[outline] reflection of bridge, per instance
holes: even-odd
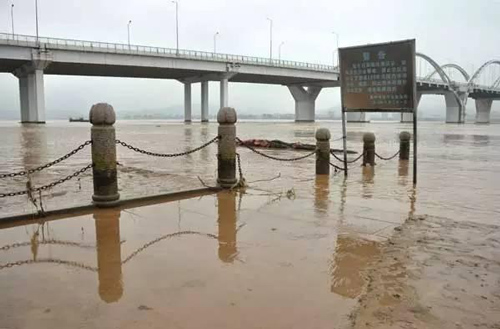
[[[295,121],[315,121],[315,100],[323,88],[339,86],[338,68],[332,66],[255,57],[153,47],[99,42],[50,38],[5,34],[0,33],[0,72],[14,73],[19,79],[22,122],[45,122],[44,88],[43,79],[44,74],[65,75],[125,77],[169,79],[175,79],[184,84],[185,120],[191,122],[191,87],[193,83],[201,82],[201,121],[208,121],[208,93],[209,81],[220,81],[220,106],[228,106],[228,82],[275,84],[287,86],[295,100]],[[492,101],[500,98],[500,76],[496,76],[492,82],[480,84],[480,80],[486,76],[485,71],[500,63],[500,61],[489,61],[482,66],[471,76],[458,65],[452,64],[441,66],[424,54],[416,55],[434,70],[430,74],[420,75],[418,79],[418,100],[424,94],[440,94],[445,96],[447,122],[463,122],[465,118],[465,107],[469,97],[476,100],[476,122],[488,122]],[[463,75],[465,82],[454,81],[446,71],[451,69],[457,71]],[[352,121],[363,120],[363,114],[350,113],[348,119]]]

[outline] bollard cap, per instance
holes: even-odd
[[[89,121],[94,125],[113,125],[116,121],[116,117],[115,112],[113,108],[110,104],[104,103],[98,103],[93,105],[89,113]]]
[[[330,140],[331,137],[329,129],[325,128],[320,128],[316,131],[316,135],[315,136],[317,140],[320,140],[325,141]]]
[[[363,138],[363,142],[375,142],[376,138],[375,139],[375,134],[371,132],[366,132],[368,133],[364,133]]]
[[[219,111],[217,115],[217,120],[219,124],[233,124],[237,122],[237,114],[234,108],[228,107],[224,107],[219,110]]]
[[[400,140],[402,140],[409,141],[411,139],[411,135],[410,133],[406,131],[401,131],[403,132],[400,132],[399,136]]]

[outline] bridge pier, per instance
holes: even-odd
[[[315,101],[322,89],[322,87],[312,86],[306,88],[302,86],[290,85],[288,87],[295,101],[295,122],[315,122]]]
[[[370,122],[369,117],[368,117],[366,112],[347,112],[346,115],[346,121],[349,122]]]
[[[201,122],[208,122],[209,120],[209,81],[201,81]]]
[[[45,110],[44,87],[44,70],[50,62],[41,60],[36,60],[24,65],[14,71],[13,73],[19,80],[19,87],[21,114],[21,123],[45,123]]]
[[[464,123],[465,111],[465,106],[463,100],[459,102],[453,92],[448,91],[444,93],[446,105],[446,123]]]
[[[477,99],[475,100],[476,112],[476,121],[474,121],[478,124],[485,124],[490,122],[490,116],[493,99]]]
[[[187,122],[191,122],[192,120],[192,108],[191,87],[191,83],[184,83],[184,121]]]

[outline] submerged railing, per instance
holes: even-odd
[[[316,131],[316,145],[300,145],[302,149],[310,150],[307,154],[292,158],[278,157],[256,149],[254,145],[237,137],[235,124],[237,120],[236,110],[226,107],[220,110],[217,117],[219,125],[218,135],[200,146],[187,151],[176,153],[160,153],[142,149],[115,138],[115,113],[110,104],[101,103],[93,106],[90,112],[91,132],[91,139],[85,142],[67,154],[53,161],[38,167],[21,171],[8,173],[0,173],[0,179],[27,177],[26,189],[20,191],[6,192],[0,192],[0,198],[26,196],[36,207],[39,216],[45,216],[42,204],[42,191],[49,190],[57,185],[62,184],[80,175],[88,170],[92,169],[94,192],[92,198],[93,204],[99,207],[112,207],[120,204],[120,196],[118,192],[117,157],[117,144],[140,154],[156,157],[167,158],[182,157],[199,151],[217,142],[218,148],[217,156],[218,162],[217,185],[212,188],[221,188],[232,189],[246,186],[240,159],[240,154],[236,152],[236,145],[243,146],[256,154],[270,160],[284,162],[293,162],[307,159],[315,155],[315,175],[329,175],[332,167],[335,174],[342,171],[347,172],[347,166],[362,159],[362,166],[375,166],[375,158],[382,160],[391,160],[399,155],[400,160],[408,160],[410,151],[410,134],[406,132],[400,133],[400,150],[393,155],[386,157],[379,155],[375,150],[375,136],[371,133],[366,133],[363,137],[363,151],[353,159],[341,159],[334,154],[330,147],[330,133],[328,129],[321,128]],[[49,184],[38,187],[32,186],[30,175],[56,165],[74,155],[89,145],[91,146],[92,160],[88,165],[69,175]],[[335,165],[330,159],[331,155],[342,164]]]

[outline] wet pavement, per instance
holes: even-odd
[[[343,233],[343,224],[329,213],[328,177],[319,177],[314,184],[315,194],[305,200],[290,195],[280,197],[249,189],[247,193],[227,192],[130,209],[98,210],[92,214],[28,225],[0,229],[0,258],[4,264],[0,266],[0,288],[3,297],[0,302],[0,316],[2,328],[138,328],[238,328],[323,328],[342,327],[348,324],[348,317],[365,285],[359,273],[377,251],[377,243],[353,236],[357,225],[352,225]],[[367,230],[361,225],[358,232]]]

